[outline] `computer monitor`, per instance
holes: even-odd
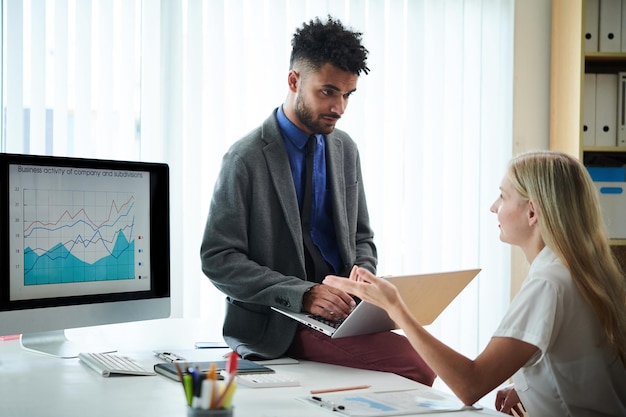
[[[169,210],[169,169],[167,164],[0,153],[0,335],[19,334],[24,348],[61,357],[75,357],[80,351],[93,350],[65,338],[65,329],[170,317],[170,233]]]

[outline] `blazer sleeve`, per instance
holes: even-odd
[[[365,268],[375,274],[377,267],[377,250],[374,241],[374,233],[371,227],[365,192],[361,170],[360,159],[357,152],[356,162],[357,180],[358,193],[357,202],[358,209],[355,239],[356,253],[356,264]]]
[[[214,190],[201,246],[201,260],[203,272],[221,292],[237,300],[267,306],[286,307],[300,312],[302,305],[302,294],[314,284],[304,281],[304,258],[294,243],[293,232],[285,220],[281,201],[273,185],[262,152],[248,148],[260,146],[261,141],[257,135],[248,142],[234,146],[225,154]],[[296,208],[295,191],[291,190]]]
[[[370,222],[361,168],[360,158],[356,143],[343,131],[336,130],[333,134],[328,137],[328,157],[327,166],[330,171],[330,187],[332,191],[336,231],[339,248],[344,264],[344,275],[348,274],[353,265],[358,265],[375,273],[377,264],[377,251],[374,241],[374,233],[371,227]]]

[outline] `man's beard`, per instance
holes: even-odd
[[[334,125],[330,126],[325,124],[323,125],[315,120],[313,114],[307,106],[304,100],[299,93],[296,97],[295,109],[295,113],[301,123],[310,130],[314,134],[320,133],[325,135],[331,133],[334,129]],[[329,115],[329,116],[338,118],[340,118],[335,115]]]

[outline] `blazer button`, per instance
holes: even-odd
[[[285,307],[290,307],[290,303],[288,298],[282,297],[277,297],[275,300],[277,303]]]

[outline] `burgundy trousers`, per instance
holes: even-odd
[[[388,372],[396,374],[429,386],[433,384],[436,375],[410,344],[407,338],[393,332],[384,332],[366,335],[333,339],[317,331],[301,325],[286,355],[294,358],[369,370]]]

